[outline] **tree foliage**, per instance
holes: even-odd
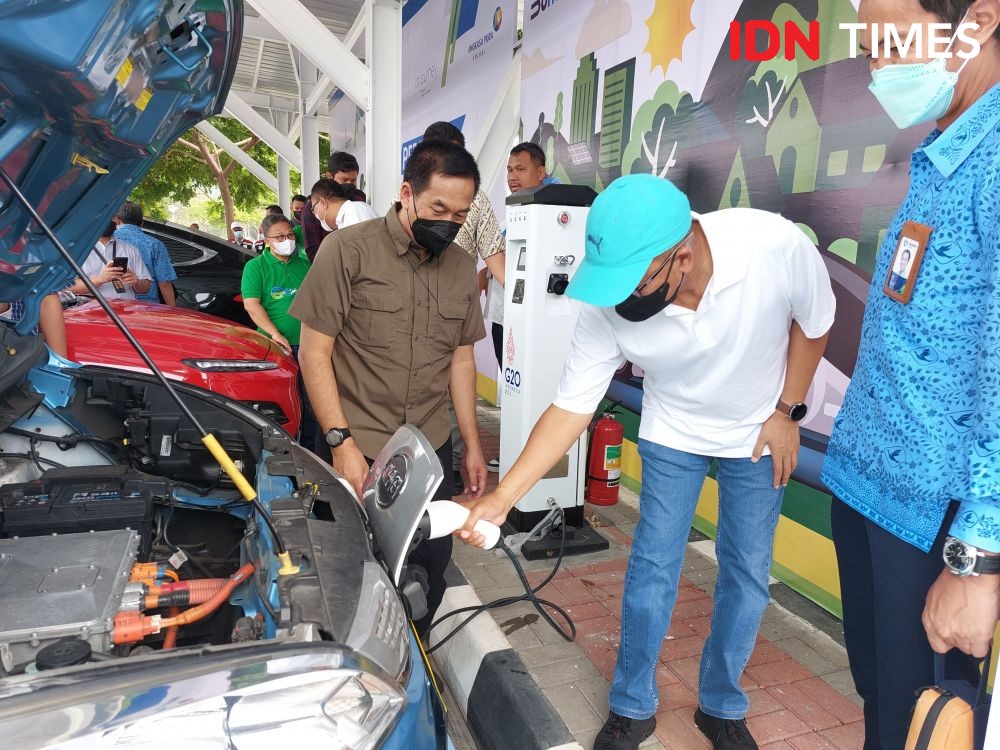
[[[216,215],[227,227],[233,218],[235,208],[247,211],[256,211],[268,204],[276,201],[277,196],[252,174],[204,136],[196,129],[192,129],[171,146],[135,188],[130,197],[142,205],[146,214],[158,218],[168,218],[168,203],[188,204],[198,195],[218,195],[219,199],[213,202]],[[230,118],[214,117],[209,122],[271,173],[275,173],[277,157],[272,149],[263,143],[241,123]]]

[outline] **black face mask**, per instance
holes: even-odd
[[[676,259],[676,255],[671,260],[667,270],[667,278],[661,286],[648,295],[644,296],[633,294],[615,307],[616,312],[623,318],[630,322],[640,322],[645,321],[655,316],[675,301],[680,291],[684,277],[683,273],[676,289],[671,295],[669,281],[670,273]]]
[[[437,258],[453,243],[462,225],[453,221],[425,220],[418,217],[411,223],[411,228],[415,242],[429,252],[431,256]],[[417,216],[414,196],[413,203],[414,215]]]
[[[300,210],[296,210],[291,213],[293,213],[293,217],[297,220],[301,220],[301,208]]]

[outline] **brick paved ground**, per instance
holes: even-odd
[[[494,611],[493,616],[579,742],[588,750],[607,715],[607,697],[619,643],[622,588],[629,546],[637,517],[637,498],[623,489],[622,502],[611,508],[587,509],[612,545],[608,551],[565,559],[564,567],[543,591],[544,597],[565,608],[577,623],[577,642],[568,644],[524,603]],[[762,750],[860,750],[863,743],[862,715],[842,644],[773,601],[766,612],[756,647],[742,680],[752,702],[747,721]],[[711,747],[693,723],[700,652],[708,633],[717,568],[709,541],[689,545],[671,626],[661,652],[657,679],[661,697],[656,732],[642,747],[680,750]],[[456,544],[455,561],[484,602],[523,592],[508,561]],[[498,453],[497,411],[481,407],[480,420],[487,460]],[[524,563],[532,582],[538,582],[551,567],[551,561]]]

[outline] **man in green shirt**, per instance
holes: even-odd
[[[299,342],[300,322],[287,312],[310,267],[309,262],[296,252],[296,242],[291,223],[285,216],[272,215],[265,218],[262,227],[265,249],[260,255],[248,262],[244,268],[241,286],[244,306],[260,332],[267,335],[287,352],[294,354]]]
[[[297,251],[296,240],[290,220],[280,215],[268,215],[264,220],[261,227],[265,245],[264,251],[245,265],[242,276],[241,289],[244,307],[260,332],[268,336],[286,352],[297,358],[301,323],[289,314],[289,309],[310,267],[309,261]],[[302,402],[301,434],[305,447],[312,449],[317,427],[300,374],[299,385]]]

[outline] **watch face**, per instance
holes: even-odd
[[[952,571],[959,575],[967,575],[972,572],[976,562],[976,556],[970,552],[970,550],[966,544],[956,539],[951,539],[946,542],[943,552],[943,557],[946,564]]]
[[[325,436],[327,444],[334,448],[340,446],[344,441],[344,436],[342,431],[334,428],[328,431]]]
[[[806,405],[802,403],[792,404],[789,415],[790,419],[797,422],[803,420],[809,410]]]

